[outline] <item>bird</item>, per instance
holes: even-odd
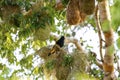
[[[58,40],[57,40],[55,44],[52,48],[48,54],[48,56],[49,56],[54,53],[58,50],[58,45],[60,48],[64,46],[64,42],[65,38],[64,36],[60,36],[62,37]]]

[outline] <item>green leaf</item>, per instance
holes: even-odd
[[[10,70],[8,67],[4,66],[3,68],[2,75],[6,74],[7,76],[9,74]]]
[[[1,74],[0,76],[0,80],[5,80],[3,76]]]
[[[63,65],[66,66],[70,66],[72,64],[73,60],[72,56],[68,54],[69,55],[65,55],[64,58],[64,60]]]
[[[110,29],[110,22],[111,21],[107,20],[103,22],[102,25],[102,31],[105,32],[109,31]]]
[[[2,66],[4,65],[0,63],[0,70],[2,70],[4,66]]]
[[[47,62],[45,66],[46,66],[47,69],[52,70],[54,68],[55,64],[55,60],[51,60]]]
[[[62,4],[65,6],[68,4],[69,0],[62,0]]]
[[[28,69],[31,69],[32,65],[33,55],[28,55],[28,56],[23,58],[20,62],[20,64],[23,68],[24,67]]]
[[[120,37],[120,31],[117,32]]]
[[[111,10],[112,22],[112,28],[113,26],[114,30],[117,30],[120,25],[120,20],[119,22],[120,17],[119,14],[120,14],[119,10],[120,6],[120,1],[118,0],[113,1],[115,2],[113,6],[112,5]]]
[[[117,46],[120,50],[120,36],[117,40]]]
[[[16,74],[13,74],[10,78],[9,80],[19,80],[19,76],[18,78]]]
[[[38,73],[38,69],[40,68],[36,67],[35,67],[33,71],[34,72],[32,73],[37,75]]]

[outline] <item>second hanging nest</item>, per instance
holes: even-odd
[[[66,13],[67,23],[70,25],[75,25],[80,23],[84,21],[87,15],[89,15],[93,14],[95,6],[95,0],[70,0],[68,4]]]

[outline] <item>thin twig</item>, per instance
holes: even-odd
[[[97,59],[97,56],[95,52],[91,51],[90,52],[93,58],[94,56],[95,60],[95,64],[102,70],[103,70],[103,67],[101,63],[100,64],[101,60]]]
[[[96,61],[96,65],[102,70],[103,70],[103,68],[102,64],[98,61]]]
[[[71,43],[75,44],[76,48],[81,51],[83,51],[83,50],[78,40],[76,39],[74,39],[66,38],[65,42],[67,43]]]
[[[120,74],[120,65],[118,59],[117,61],[117,69]]]
[[[103,45],[102,42],[103,39],[102,38],[101,27],[99,19],[98,6],[97,4],[96,8],[95,13],[96,24],[98,32],[99,39],[100,43],[100,47],[99,52],[100,50],[101,61],[103,61],[102,46]]]

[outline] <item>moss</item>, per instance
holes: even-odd
[[[85,52],[82,52],[78,50],[77,50],[72,54],[73,60],[74,58],[73,63],[73,69],[74,71],[85,72],[87,64],[87,56]]]
[[[34,40],[37,40],[44,41],[48,39],[49,39],[50,35],[50,30],[51,32],[50,27],[47,23],[45,28],[40,28],[35,30],[34,36]]]

